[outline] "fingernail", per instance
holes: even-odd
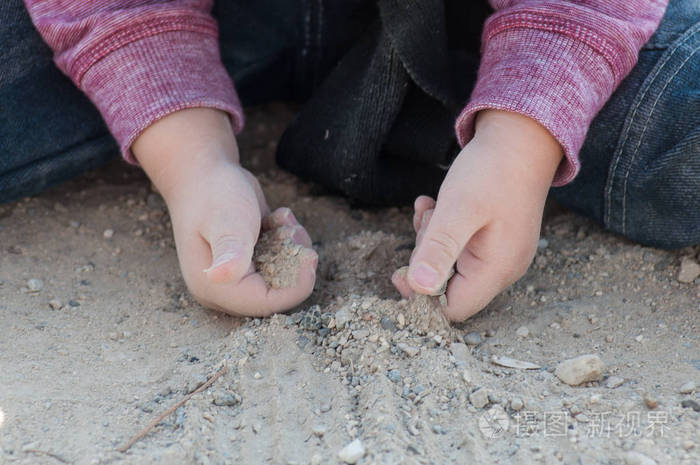
[[[438,283],[439,277],[438,272],[432,267],[425,263],[420,263],[415,269],[412,275],[413,280],[419,285],[431,291],[441,285]]]
[[[285,215],[284,216],[287,224],[294,225],[299,225],[299,223],[296,218],[292,211],[290,209],[286,209]]]
[[[294,226],[294,231],[291,238],[294,243],[298,245],[304,245],[304,242],[305,232],[302,226]]]
[[[203,271],[206,273],[225,263],[226,263],[236,258],[241,254],[237,251],[230,251],[225,253],[224,253],[216,258],[211,266]]]

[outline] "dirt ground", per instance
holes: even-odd
[[[260,174],[271,207],[290,206],[311,234],[320,257],[315,293],[293,312],[267,319],[239,319],[204,309],[189,298],[179,272],[167,212],[162,201],[139,170],[117,162],[36,197],[0,205],[0,464],[330,464],[356,460],[360,464],[700,464],[700,279],[692,280],[700,247],[668,252],[640,246],[605,232],[589,220],[555,209],[546,218],[537,256],[529,272],[476,317],[451,328],[429,322],[413,303],[401,302],[389,279],[394,270],[407,263],[413,243],[409,209],[362,210],[276,169],[271,162],[276,140],[289,116],[287,107],[275,105],[249,111],[248,128],[239,142],[248,167]],[[584,354],[597,354],[605,365],[601,379],[575,386],[565,384],[553,373],[560,362]],[[225,365],[227,371],[210,388],[198,393],[123,454],[116,449]],[[338,453],[356,438],[362,447]],[[535,365],[520,369],[518,361]]]

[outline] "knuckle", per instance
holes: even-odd
[[[460,252],[460,243],[454,235],[447,231],[436,231],[423,239],[425,244],[432,254],[437,254],[437,259],[441,262],[454,261]]]

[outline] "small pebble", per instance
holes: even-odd
[[[262,378],[263,377],[261,373],[259,372],[255,372],[254,377],[253,375],[254,379],[258,380]]]
[[[477,345],[481,343],[481,339],[482,339],[480,334],[481,333],[473,331],[475,332],[470,332],[466,334],[463,338],[464,342],[469,345]]]
[[[112,229],[105,229],[103,233],[104,238],[108,239],[112,238],[114,234],[114,230]]]
[[[343,330],[347,323],[351,321],[352,317],[351,312],[344,308],[340,308],[334,315],[335,321],[335,325],[338,330]]]
[[[238,405],[241,401],[241,397],[235,394],[222,391],[218,391],[214,393],[212,401],[214,405],[221,406],[234,406]]]
[[[543,238],[541,240],[540,238],[537,244],[538,249],[545,249],[548,247],[549,243],[549,242],[547,239]]]
[[[639,452],[635,451],[629,451],[624,455],[625,465],[657,465],[656,461],[645,455]]]
[[[317,436],[322,436],[328,431],[328,427],[324,424],[322,423],[316,423],[312,425],[312,432]]]
[[[59,310],[62,306],[61,300],[53,299],[49,301],[49,306],[54,310]]]
[[[389,331],[396,332],[398,329],[396,325],[390,318],[386,317],[382,317],[380,321],[380,324],[382,328]]]
[[[417,355],[420,351],[420,349],[416,347],[408,345],[409,344],[403,343],[397,343],[397,348],[404,352],[404,353],[410,357],[413,357]]]
[[[473,406],[477,408],[482,408],[489,404],[488,394],[488,390],[485,388],[480,388],[469,395],[469,399]]]
[[[681,261],[680,268],[677,280],[682,283],[692,283],[700,274],[700,264],[691,257],[683,257]]]
[[[586,382],[600,380],[602,377],[605,366],[601,359],[596,354],[587,354],[561,362],[557,367],[554,373],[561,381],[569,385],[574,386],[579,385]]]
[[[681,406],[684,408],[690,408],[696,412],[700,412],[700,404],[697,402],[691,399],[686,399],[681,402]]]
[[[361,458],[365,455],[365,449],[362,443],[359,438],[351,442],[338,452],[338,458],[343,462],[350,464],[354,464]]]
[[[606,380],[605,385],[606,387],[610,389],[614,389],[620,386],[624,383],[625,380],[621,377],[617,376],[611,376]]]
[[[524,407],[524,403],[522,399],[517,397],[512,399],[510,405],[512,409],[516,411],[520,411]]]
[[[528,337],[530,333],[528,328],[525,326],[520,326],[516,331],[516,335],[519,337],[523,338],[527,338]]]
[[[689,394],[693,392],[696,388],[696,383],[692,380],[684,384],[679,388],[679,392],[682,394]]]
[[[695,443],[691,440],[684,440],[681,446],[684,450],[688,451],[695,447]]]
[[[650,393],[646,392],[643,396],[643,400],[646,406],[650,409],[655,409],[658,405],[659,404],[658,400],[655,396]]]
[[[401,377],[400,372],[398,369],[392,369],[394,370],[389,370],[387,373],[387,378],[388,376],[389,380],[395,383],[399,383],[401,381]]]
[[[452,343],[450,346],[450,350],[452,354],[458,363],[466,363],[471,357],[470,349],[468,348],[466,344],[462,343]]]
[[[32,278],[27,281],[27,287],[30,293],[31,292],[38,292],[43,288],[44,284],[42,280],[36,278]]]
[[[637,335],[634,339],[636,339],[634,340],[641,343],[643,339],[643,335],[639,334],[641,335]]]
[[[447,431],[440,425],[438,424],[434,424],[432,427],[432,431],[436,434],[440,434],[442,435],[446,434]]]

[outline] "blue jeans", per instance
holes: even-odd
[[[582,171],[571,184],[550,191],[556,201],[599,222],[606,228],[642,243],[668,249],[700,243],[700,4],[695,0],[672,0],[659,29],[641,51],[638,63],[594,120],[581,152]],[[21,0],[7,0],[0,4],[0,193],[0,203],[31,195],[97,166],[118,154],[118,148],[92,104],[52,63],[51,52],[35,30]],[[261,0],[254,2],[217,1],[213,11],[220,24],[221,55],[245,105],[275,100],[305,100],[375,14],[372,0],[348,0],[320,10],[317,1]]]

